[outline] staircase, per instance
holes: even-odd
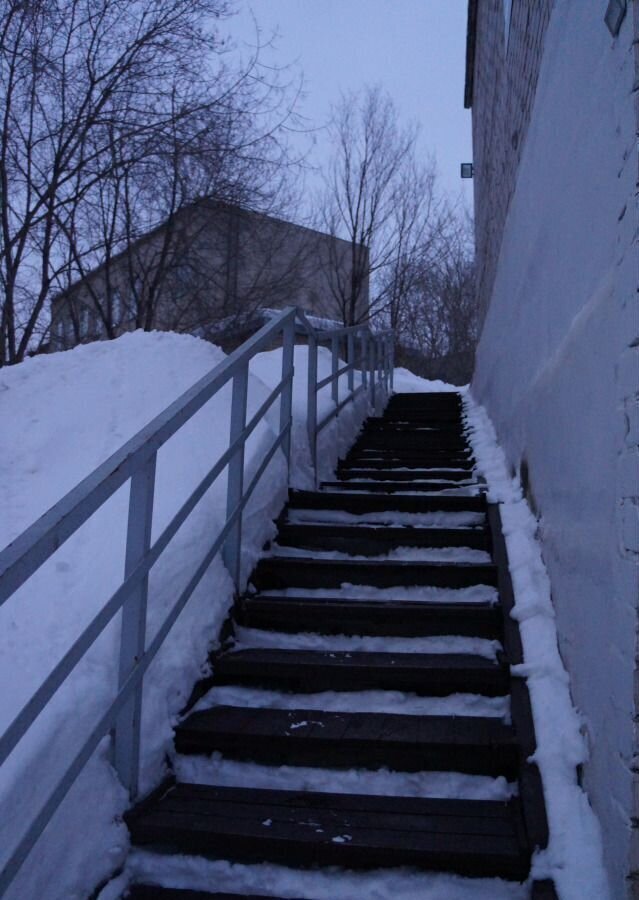
[[[546,846],[547,828],[539,775],[527,759],[536,749],[526,683],[510,675],[510,665],[523,661],[517,626],[509,615],[513,600],[498,509],[488,504],[463,430],[461,398],[456,393],[394,394],[382,417],[369,419],[332,480],[315,492],[292,490],[274,543],[255,568],[248,591],[237,605],[233,635],[213,661],[213,675],[198,685],[191,708],[174,733],[178,779],[164,786],[126,816],[133,846],[161,855],[182,854],[247,863],[270,862],[293,868],[322,867],[363,870],[409,867],[470,877],[527,881],[534,848]],[[419,791],[401,793],[402,776],[442,772],[481,786],[470,796],[428,796]],[[250,896],[163,889],[149,883],[133,885],[128,896],[134,900],[189,900]],[[235,762],[257,763],[273,779],[256,785],[207,775],[207,758],[214,754],[218,773]],[[348,790],[350,769],[381,774],[373,791]],[[530,884],[531,898],[555,898],[551,882]],[[280,766],[288,766],[290,785],[275,780]],[[180,771],[205,773],[200,782],[183,778]]]

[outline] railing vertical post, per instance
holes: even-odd
[[[307,399],[307,431],[311,461],[316,481],[317,479],[317,341],[314,335],[309,334],[308,339],[308,376]]]
[[[333,336],[331,339],[331,362],[332,372],[331,391],[332,399],[337,407],[339,400],[339,382],[337,374],[339,367],[339,337]]]
[[[125,558],[125,580],[149,552],[151,540],[156,461],[155,452],[131,478]],[[121,711],[116,722],[114,749],[114,765],[121,781],[133,801],[138,794],[142,693],[141,682]],[[122,607],[119,668],[119,689],[123,686],[144,652],[145,646],[148,591],[148,574],[133,589]]]
[[[368,335],[366,331],[363,331],[361,337],[361,363],[362,383],[366,389],[368,386],[368,346],[367,348]]]
[[[348,378],[348,391],[352,394],[354,390],[355,374],[354,370],[355,366],[355,336],[353,332],[349,332],[347,336],[347,361],[349,365]]]
[[[390,380],[390,392],[392,395],[394,388],[394,356],[395,348],[394,337],[394,333],[389,334],[389,352],[390,350],[389,358]]]
[[[229,447],[239,438],[245,428],[248,386],[248,363],[244,363],[233,377]],[[245,445],[243,441],[235,451],[228,465],[228,476],[226,515],[227,521],[235,511],[242,500],[243,490]],[[223,560],[238,590],[240,583],[240,575],[242,516],[240,512],[226,539],[223,550]]]
[[[370,400],[374,413],[376,410],[376,340],[373,338],[370,343],[369,371],[370,387]]]
[[[284,438],[282,446],[285,455],[287,466],[287,480],[290,475],[290,461],[292,418],[292,401],[294,362],[295,328],[295,318],[293,314],[285,326],[283,333],[282,360],[282,372],[283,386],[280,401],[280,433],[287,427],[288,431]]]

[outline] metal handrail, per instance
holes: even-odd
[[[0,871],[0,896],[4,895],[30,851],[103,737],[114,728],[114,763],[120,778],[133,800],[138,792],[142,690],[144,673],[219,550],[238,590],[240,586],[240,564],[243,510],[274,455],[281,447],[290,473],[294,341],[296,330],[308,336],[309,351],[307,429],[313,465],[317,476],[317,435],[340,410],[367,389],[373,407],[376,401],[376,391],[392,389],[392,334],[375,335],[364,325],[326,331],[313,328],[301,309],[287,308],[270,321],[226,359],[173,402],[0,553],[0,607],[129,479],[130,485],[124,580],[0,736],[0,765],[6,760],[61,686],[120,609],[122,613],[118,693],[38,811]],[[227,383],[232,382],[230,444],[174,515],[154,543],[150,543],[157,451]],[[146,613],[149,572],[200,500],[226,467],[228,471],[226,522],[149,645],[146,647]],[[247,424],[246,420],[250,360],[282,335],[282,370],[280,380]],[[246,441],[278,397],[280,401],[279,431],[248,485],[244,488],[244,453]],[[322,342],[331,343],[332,369],[329,377],[317,381],[317,347]],[[317,423],[317,393],[330,384],[334,408]],[[361,383],[355,386],[355,340],[361,341]],[[348,393],[340,401],[339,378],[348,374]],[[348,363],[339,367],[339,347],[345,341]]]

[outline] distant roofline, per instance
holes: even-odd
[[[193,201],[177,211],[174,215],[181,217],[189,210],[207,205],[239,211],[244,214],[260,217],[284,225],[290,226],[325,238],[329,238],[348,245],[350,241],[329,234],[320,230],[303,225],[231,202],[209,197],[204,197]],[[66,288],[58,292],[51,300],[52,307],[61,301],[68,299],[70,293],[84,283],[87,279],[96,277],[107,266],[105,261],[83,276],[74,281]],[[110,258],[110,263],[115,263],[133,248],[150,238],[164,227],[169,217],[156,225],[133,240],[129,246],[119,251]],[[357,244],[367,250],[366,244]]]
[[[468,109],[472,107],[473,103],[474,81],[475,56],[478,0],[468,0],[467,30],[466,43],[466,63],[465,78],[464,101],[464,107]]]

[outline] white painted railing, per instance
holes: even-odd
[[[114,731],[114,766],[133,801],[138,793],[143,676],[216,554],[221,551],[228,569],[238,587],[242,533],[242,513],[252,493],[277,450],[281,447],[290,470],[294,341],[296,331],[306,335],[309,343],[307,428],[313,464],[317,472],[317,435],[340,410],[366,389],[374,407],[380,390],[392,390],[393,355],[391,334],[374,335],[366,325],[321,332],[313,328],[300,309],[288,308],[279,314],[126,443],[0,553],[0,607],[122,486],[131,480],[123,582],[65,654],[0,737],[0,765],[6,760],[73,670],[120,610],[122,614],[118,692],[35,815],[25,828],[0,869],[0,897],[6,891],[54,813],[105,735]],[[157,451],[229,381],[232,385],[229,445],[152,545],[151,536]],[[223,469],[228,469],[226,522],[150,643],[146,643],[148,579],[151,568]],[[282,378],[250,421],[246,421],[250,359],[282,337]],[[280,401],[279,432],[247,487],[244,483],[244,456],[246,441],[278,397]],[[328,342],[333,356],[330,376],[317,381],[317,347]],[[334,408],[318,423],[317,419],[317,393],[330,383]],[[340,398],[339,378],[347,374],[347,392]],[[344,346],[347,363],[340,368],[340,353]],[[355,371],[361,371],[360,384],[355,386]]]

